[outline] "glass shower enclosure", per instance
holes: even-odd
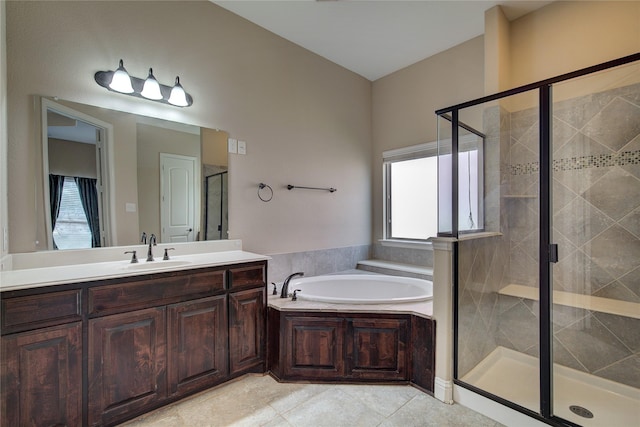
[[[456,238],[454,253],[454,383],[553,425],[608,426],[637,425],[640,413],[640,54],[634,55],[438,111],[439,131],[439,236]],[[473,212],[473,178],[481,182],[478,206],[482,213]],[[469,168],[469,151],[477,150],[482,160],[477,170]],[[469,133],[482,138],[481,150],[467,143]],[[470,227],[469,215],[482,219],[482,227]]]
[[[228,172],[225,171],[205,176],[205,192],[204,233],[204,240],[219,240],[228,239]]]

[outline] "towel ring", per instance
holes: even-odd
[[[268,202],[272,200],[273,196],[273,192],[272,188],[268,185],[263,183],[260,183],[258,187],[258,191],[257,193],[260,200],[264,202]],[[261,190],[266,189],[264,188],[268,189],[268,194],[266,197],[261,194]]]

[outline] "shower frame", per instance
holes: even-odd
[[[220,176],[220,192],[221,196],[220,210],[219,214],[221,220],[219,225],[218,223],[218,239],[222,240],[224,231],[222,225],[225,211],[224,206],[223,198],[224,190],[224,181],[228,176],[228,171],[224,171],[217,173],[205,176],[205,201],[204,224],[204,240],[209,240],[210,238],[208,231],[209,223],[209,193],[210,179],[217,176]]]
[[[539,195],[540,199],[539,214],[539,322],[540,413],[534,411],[460,380],[458,375],[459,353],[458,335],[459,331],[459,280],[458,261],[459,249],[457,241],[453,243],[453,354],[453,380],[455,384],[548,424],[559,426],[578,426],[573,423],[557,416],[553,415],[553,327],[551,314],[552,308],[552,263],[557,262],[557,245],[552,242],[552,154],[552,86],[562,82],[640,61],[640,52],[589,67],[452,106],[437,110],[435,114],[451,123],[451,200],[451,230],[437,232],[439,237],[448,237],[456,239],[460,238],[458,211],[458,177],[459,129],[468,127],[458,119],[460,110],[531,91],[537,90],[539,103]]]

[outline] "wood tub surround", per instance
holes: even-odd
[[[282,311],[270,306],[268,310],[269,340],[268,367],[272,375],[280,381],[359,382],[410,383],[429,393],[433,393],[435,370],[435,322],[431,319],[412,314],[402,314],[351,312],[333,312]]]
[[[2,311],[0,376],[2,405],[0,425],[69,426],[97,426],[117,424],[185,396],[221,383],[247,372],[266,372],[266,261],[254,262],[178,271],[152,273],[122,278],[9,291],[0,294]]]

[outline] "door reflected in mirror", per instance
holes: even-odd
[[[228,187],[227,132],[188,125],[75,103],[42,98],[43,208],[47,249],[72,249],[137,244],[142,233],[157,235],[159,243],[228,239]]]

